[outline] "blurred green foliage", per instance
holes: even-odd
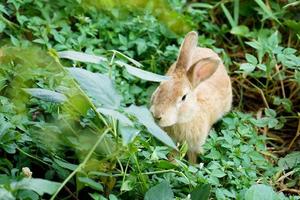
[[[145,11],[150,13],[160,21],[163,23],[172,31],[179,34],[183,34],[191,30],[193,25],[191,21],[184,15],[173,10],[173,9],[167,1],[163,0],[154,0],[150,1],[144,0],[128,0],[124,1],[120,0],[83,0],[82,5],[88,8],[96,8],[99,10],[107,10],[111,12],[115,16],[119,18],[127,17],[125,16],[128,15],[128,11],[133,12],[138,12],[140,11],[145,12]]]
[[[36,190],[34,178],[27,188],[15,187],[26,179],[21,167],[29,167],[33,173],[33,177],[59,182],[67,181],[65,189],[58,194],[58,198],[101,199],[151,199],[159,187],[164,190],[170,199],[196,199],[195,194],[202,194],[214,199],[255,199],[258,194],[271,196],[276,199],[300,199],[291,192],[299,189],[299,164],[297,152],[281,155],[297,149],[297,129],[299,121],[299,85],[300,81],[299,62],[299,4],[295,1],[238,1],[221,1],[187,2],[178,0],[128,1],[79,0],[55,1],[10,0],[0,3],[0,147],[0,197],[7,199],[32,199],[47,198],[55,192],[46,188],[57,186],[55,182],[41,184]],[[111,58],[115,56],[125,62],[130,62],[110,50],[116,50],[142,63],[141,68],[162,75],[176,58],[179,46],[185,33],[195,28],[199,34],[199,45],[211,48],[221,55],[232,78],[235,98],[234,107],[243,111],[251,111],[254,115],[233,111],[226,116],[215,125],[205,146],[206,152],[200,157],[200,165],[190,165],[184,158],[186,151],[186,145],[180,146],[179,155],[173,155],[172,150],[151,136],[144,123],[138,123],[133,115],[126,113],[126,109],[130,104],[147,105],[151,94],[157,85],[137,78],[112,62],[103,62],[99,64],[84,63],[73,61],[58,60],[56,52],[66,50],[74,50]],[[104,74],[110,77],[122,99],[119,112],[125,114],[136,125],[125,130],[117,117],[100,115],[93,109],[94,103],[85,90],[67,74],[63,66],[83,68],[89,71]],[[31,97],[24,92],[23,88],[40,88],[67,94],[68,101],[60,104],[44,101]],[[123,142],[127,134],[134,134],[140,132],[133,141]],[[100,137],[107,127],[109,131],[103,139]],[[100,144],[95,150],[91,149],[97,140]],[[168,157],[173,157],[175,162],[170,162]],[[146,108],[140,115],[146,115]],[[282,190],[285,194],[274,192]]]

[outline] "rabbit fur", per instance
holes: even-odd
[[[186,141],[188,145],[188,150],[187,155],[189,161],[195,163],[197,158],[197,154],[202,152],[202,145],[204,144],[212,125],[230,110],[232,102],[232,90],[230,78],[220,58],[215,52],[210,49],[197,47],[198,37],[197,33],[193,31],[187,34],[181,46],[179,54],[176,62],[172,64],[166,74],[170,79],[162,82],[152,95],[151,100],[151,111],[153,115],[157,120],[159,125],[177,142],[182,142]]]

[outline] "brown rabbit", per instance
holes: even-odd
[[[192,31],[187,34],[181,46],[179,55],[177,61],[171,65],[166,75],[170,77],[171,80],[163,81],[152,95],[150,109],[153,115],[158,121],[159,125],[166,130],[169,135],[178,142],[186,141],[189,149],[187,154],[189,161],[195,163],[197,159],[197,154],[202,151],[202,145],[204,144],[212,125],[226,113],[230,110],[232,101],[232,91],[230,79],[224,66],[218,55],[210,49],[197,47],[198,36],[196,32]]]

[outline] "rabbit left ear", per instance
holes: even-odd
[[[179,54],[177,59],[176,68],[178,70],[183,70],[185,71],[187,67],[188,67],[192,57],[192,55],[197,45],[198,40],[198,36],[197,32],[193,31],[191,31],[186,35],[184,40],[182,44],[181,45]]]
[[[213,75],[217,69],[220,63],[221,62],[217,59],[211,58],[205,58],[200,60],[190,67],[187,72],[187,76],[189,80],[194,88],[197,87],[199,83],[207,79]]]

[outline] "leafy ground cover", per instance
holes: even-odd
[[[300,30],[298,1],[196,1],[188,2],[176,0],[130,1],[30,1],[9,0],[0,3],[0,123],[0,199],[148,199],[276,199],[300,199],[300,157],[299,148],[300,122],[299,117],[300,95],[299,50]],[[166,77],[155,74],[163,74],[175,59],[184,34],[191,29],[199,32],[199,45],[214,49],[223,59],[231,76],[234,89],[234,109],[215,125],[204,147],[205,153],[200,156],[200,164],[192,165],[185,160],[186,144],[180,145],[174,144],[154,122],[147,108],[150,97],[158,82]],[[174,148],[178,148],[179,154],[174,155]]]

